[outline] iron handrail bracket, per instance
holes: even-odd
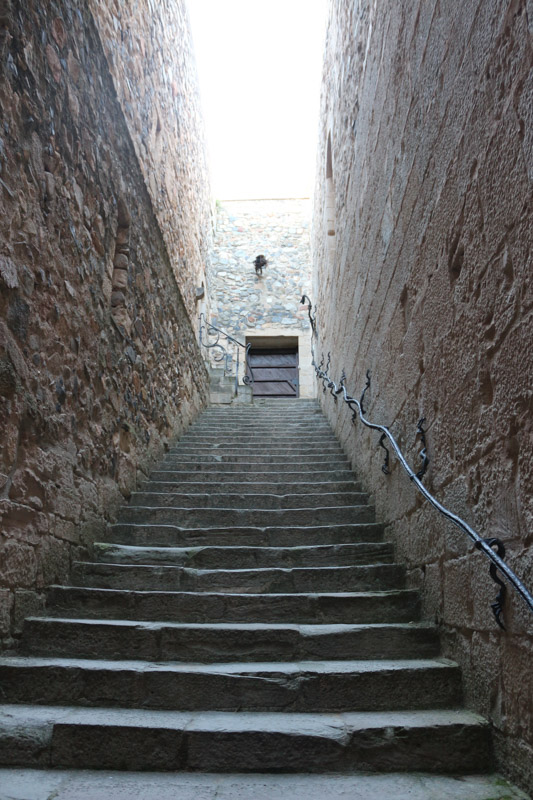
[[[301,299],[301,305],[307,304],[309,317],[313,333],[312,342],[312,363],[318,378],[322,381],[324,394],[328,389],[336,401],[340,395],[352,412],[352,423],[358,419],[367,427],[380,433],[379,445],[386,451],[384,463],[382,467],[383,474],[389,474],[389,451],[385,444],[385,440],[389,443],[399,462],[415,487],[434,508],[468,536],[474,543],[476,548],[483,552],[491,562],[489,569],[490,576],[500,587],[496,598],[491,607],[496,621],[500,628],[505,629],[501,616],[505,600],[507,587],[497,574],[497,569],[515,589],[533,612],[533,596],[520,579],[504,560],[505,548],[501,540],[496,537],[482,537],[467,522],[444,506],[433,496],[423,484],[422,480],[429,464],[423,418],[419,421],[416,435],[420,437],[422,465],[417,473],[410,467],[397,442],[387,426],[373,422],[367,418],[364,403],[365,395],[371,384],[370,371],[366,372],[366,383],[359,400],[349,395],[345,386],[346,374],[344,369],[337,384],[329,375],[332,354],[328,353],[326,366],[322,355],[320,363],[316,364],[313,338],[318,340],[316,317],[316,307],[312,315],[313,306],[306,294]]]
[[[243,379],[244,385],[250,385],[254,382],[249,362],[249,354],[251,343],[245,344],[205,319],[203,312],[199,316],[199,343],[211,353],[214,362],[223,364],[225,375],[233,375],[233,353],[227,344],[236,346],[235,381],[235,394],[237,394],[240,357],[240,348],[244,348],[244,355],[245,369]],[[220,340],[225,341],[223,345]]]

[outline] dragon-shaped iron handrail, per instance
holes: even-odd
[[[235,394],[237,394],[240,359],[240,348],[244,349],[244,368],[243,384],[250,385],[254,382],[249,362],[249,353],[252,343],[244,344],[226,332],[206,320],[205,316],[202,312],[199,317],[199,342],[210,354],[214,362],[223,365],[225,375],[232,375],[235,369]],[[235,346],[235,359],[232,351],[231,346]],[[225,341],[223,345],[220,340]]]
[[[365,395],[371,384],[370,371],[366,372],[366,383],[359,400],[349,395],[345,387],[346,375],[344,368],[337,384],[329,375],[332,354],[328,353],[325,369],[323,355],[319,364],[316,364],[313,339],[318,339],[316,312],[308,296],[304,295],[301,300],[301,305],[307,305],[309,319],[312,330],[312,363],[318,378],[322,381],[324,393],[329,389],[336,402],[340,394],[352,412],[352,423],[358,418],[367,427],[380,433],[379,445],[386,451],[382,472],[389,474],[389,451],[384,442],[388,440],[401,465],[413,484],[432,506],[466,534],[474,543],[476,548],[482,551],[491,561],[489,569],[491,577],[500,587],[497,596],[491,606],[496,621],[500,628],[505,629],[501,616],[506,595],[507,586],[496,573],[498,569],[524,600],[533,612],[533,596],[514,572],[503,559],[505,555],[505,547],[498,537],[482,537],[464,520],[441,504],[428,490],[423,484],[422,480],[429,464],[423,418],[418,423],[416,436],[420,436],[422,465],[417,473],[410,467],[397,442],[387,426],[372,422],[367,418],[364,403]]]

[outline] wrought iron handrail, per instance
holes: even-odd
[[[212,352],[213,362],[218,363],[223,362],[224,370],[224,374],[233,374],[233,353],[226,348],[228,347],[221,344],[221,339],[233,345],[237,345],[236,351],[235,370],[235,394],[237,394],[238,386],[238,380],[240,361],[240,348],[244,348],[244,361],[245,367],[243,381],[244,385],[251,385],[253,381],[252,373],[248,359],[251,343],[246,344],[241,342],[220,328],[207,321],[203,312],[199,316],[199,341],[201,346]],[[214,341],[209,341],[209,337],[214,338]],[[204,341],[204,333],[207,338]]]
[[[387,426],[371,422],[365,415],[364,401],[365,395],[371,384],[370,371],[366,371],[366,383],[359,400],[349,395],[345,387],[346,375],[344,368],[337,384],[328,374],[331,362],[331,356],[329,352],[324,370],[324,355],[319,364],[316,364],[313,339],[318,339],[316,313],[308,296],[304,295],[301,300],[302,305],[308,305],[308,314],[312,330],[312,363],[318,377],[323,383],[323,391],[329,390],[336,401],[340,394],[352,412],[352,423],[358,418],[367,427],[381,433],[379,445],[386,451],[382,471],[389,475],[389,452],[384,440],[388,440],[400,463],[414,485],[432,506],[466,534],[474,543],[476,548],[482,551],[491,561],[489,569],[490,576],[500,587],[496,598],[491,607],[498,625],[505,630],[501,617],[506,595],[507,587],[497,574],[498,569],[525,601],[531,611],[533,611],[533,596],[514,572],[504,560],[505,547],[498,537],[482,537],[464,520],[439,502],[422,483],[429,461],[426,444],[423,417],[418,423],[417,430],[422,446],[420,454],[423,463],[417,473],[410,467],[397,442]]]

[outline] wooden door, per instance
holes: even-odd
[[[298,352],[296,347],[288,349],[251,349],[248,360],[253,380],[253,397],[298,397]]]

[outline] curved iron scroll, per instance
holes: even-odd
[[[341,396],[352,412],[352,423],[358,418],[367,427],[380,433],[379,445],[386,450],[385,462],[381,470],[388,475],[389,465],[389,452],[384,443],[387,439],[400,464],[416,488],[435,509],[462,531],[474,542],[476,548],[482,551],[491,561],[489,571],[492,578],[501,588],[491,607],[497,624],[505,631],[501,618],[507,588],[497,573],[497,569],[515,589],[533,612],[533,596],[514,572],[503,559],[505,552],[503,544],[498,538],[483,538],[464,520],[441,504],[423,485],[422,480],[429,462],[427,451],[423,418],[418,422],[417,433],[423,446],[420,455],[423,461],[421,468],[416,473],[411,469],[396,440],[387,426],[371,422],[366,416],[364,405],[365,395],[371,384],[370,371],[366,373],[366,384],[359,400],[349,395],[346,389],[346,374],[344,368],[337,384],[328,374],[331,359],[328,360],[327,368],[323,370],[324,356],[318,366],[315,360],[314,345],[312,341],[312,363],[318,377],[334,396]],[[312,326],[316,338],[316,309]],[[309,315],[312,304],[309,300]]]
[[[301,299],[300,304],[308,306],[308,315],[313,334],[316,336],[317,335],[316,322],[316,308],[312,314],[313,307],[312,303],[309,297],[304,294]]]
[[[496,566],[492,563],[489,568],[490,575],[494,582],[500,586],[500,590],[491,606],[497,623],[501,629],[505,630],[505,626],[500,618],[503,610],[507,589],[506,585],[498,576]],[[501,540],[495,537],[490,537],[483,540],[490,548],[496,547],[496,551],[499,557],[503,558],[505,555],[505,548]],[[479,543],[476,543],[476,547],[480,549]]]
[[[213,361],[217,364],[222,364],[226,375],[235,375],[235,394],[237,394],[239,366],[240,360],[240,348],[244,349],[244,360],[245,366],[244,375],[242,380],[245,385],[250,385],[254,382],[249,362],[249,354],[251,343],[245,344],[239,341],[226,332],[206,320],[202,312],[199,317],[199,339],[200,345],[210,352]]]

